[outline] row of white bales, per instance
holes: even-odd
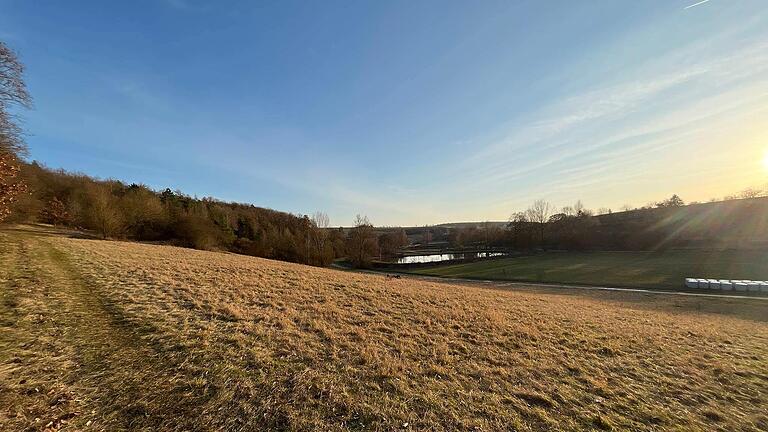
[[[768,281],[734,280],[703,279],[695,278],[686,278],[685,283],[685,287],[693,289],[705,289],[731,291],[754,292],[761,292],[768,293]]]

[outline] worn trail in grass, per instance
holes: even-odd
[[[168,386],[175,376],[185,373],[183,363],[186,357],[182,353],[166,352],[141,335],[152,331],[134,326],[98,289],[98,285],[82,278],[66,255],[46,242],[22,236],[13,239],[1,238],[5,273],[1,279],[9,285],[3,291],[3,307],[0,312],[5,332],[0,337],[2,347],[0,376],[1,396],[0,424],[9,427],[3,430],[32,430],[86,427],[92,425],[97,429],[159,430],[170,425],[190,428],[196,424],[196,402],[206,397],[205,390],[197,392],[188,386]],[[159,382],[165,391],[159,399],[156,390]]]
[[[234,255],[129,243],[71,239],[32,231],[0,232],[0,430],[42,430],[46,427],[76,430],[488,430],[768,430],[768,310],[742,300],[650,298],[634,293],[593,293],[586,295],[507,291],[335,271]]]

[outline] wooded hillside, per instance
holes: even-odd
[[[158,192],[143,185],[127,184],[114,180],[99,180],[83,175],[48,169],[34,162],[21,164],[20,178],[27,186],[30,192],[17,199],[8,222],[27,222],[34,221],[91,230],[105,238],[122,238],[146,241],[161,241],[201,249],[219,249],[257,256],[316,265],[327,265],[336,257],[343,255],[344,239],[341,232],[320,226],[307,215],[301,216],[245,204],[224,202],[209,198],[198,199],[170,189]]]

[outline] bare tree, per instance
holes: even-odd
[[[330,264],[333,258],[333,251],[328,241],[329,233],[330,220],[327,214],[317,210],[311,217],[312,228],[311,232],[312,256],[311,258],[312,264],[323,266]]]
[[[577,200],[573,207],[575,216],[582,216],[585,212],[585,207],[582,202],[581,200]]]
[[[31,97],[27,91],[25,82],[23,78],[24,67],[13,50],[8,47],[4,42],[0,41],[0,150],[17,154],[25,150],[22,132],[17,124],[16,119],[9,111],[12,106],[31,107],[32,101]]]
[[[27,91],[23,76],[24,66],[18,59],[16,53],[0,40],[0,221],[4,220],[11,213],[11,206],[19,195],[26,191],[26,186],[17,178],[20,171],[18,157],[26,150],[21,129],[18,125],[14,116],[9,112],[9,108],[15,105],[30,108],[32,101]]]
[[[379,247],[381,254],[388,256],[393,256],[402,248],[408,244],[408,238],[404,230],[400,228],[395,230],[389,231],[382,234],[378,237]]]
[[[544,247],[545,239],[545,227],[550,215],[552,207],[550,203],[541,199],[535,201],[526,211],[527,220],[538,225],[539,237],[541,247]]]
[[[311,219],[315,226],[319,228],[323,228],[324,229],[330,227],[330,221],[329,216],[325,213],[321,211],[317,211],[312,215]]]
[[[764,196],[764,191],[758,188],[754,188],[750,187],[750,188],[745,189],[739,193],[739,197],[742,198],[755,198],[759,197]]]
[[[659,208],[674,207],[680,207],[684,205],[684,201],[676,194],[673,194],[671,197],[655,204],[655,207]]]
[[[522,241],[527,235],[528,229],[530,225],[530,221],[528,218],[527,212],[516,212],[510,216],[507,226],[511,231],[512,237],[513,247],[518,248],[524,245]],[[526,241],[526,247],[529,246]]]
[[[114,198],[107,185],[91,184],[87,188],[87,193],[89,200],[88,216],[92,224],[101,236],[105,239],[120,233],[123,223],[121,215],[116,207]]]
[[[585,213],[585,208],[581,200],[577,200],[573,206],[566,206],[562,208],[561,213],[566,216],[581,216]]]
[[[426,246],[430,244],[433,238],[431,230],[429,226],[424,226],[424,229],[422,235],[422,244]]]
[[[372,259],[378,252],[378,242],[372,225],[366,216],[362,216],[358,214],[355,219],[354,226],[350,232],[347,241],[347,246],[349,257],[355,267],[365,267],[369,265]]]

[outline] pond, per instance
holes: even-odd
[[[440,254],[405,256],[397,259],[397,264],[406,264],[425,263],[445,261],[497,257],[506,255],[505,253],[499,252],[477,252],[475,253],[462,253]]]

